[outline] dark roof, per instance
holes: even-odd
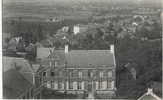
[[[26,79],[30,82],[33,83],[32,76],[33,78],[32,73],[34,72],[32,68],[32,67],[27,60],[23,58],[11,57],[7,57],[3,56],[3,72],[5,72],[10,69],[17,69],[18,72],[19,70],[19,74],[20,72],[22,76],[23,75],[25,79]]]
[[[13,99],[18,97],[27,90],[31,87],[33,86],[33,77],[32,73],[33,71],[31,67],[31,66],[28,61],[22,58],[10,57],[4,57],[3,55],[3,90],[4,98],[11,98]]]
[[[54,51],[51,55],[50,52],[49,48],[39,48],[38,53],[37,53],[39,58],[43,58],[42,59],[41,65],[49,65],[49,64],[48,60],[49,61],[53,59],[57,60],[59,61],[59,65],[63,65],[63,64],[67,63],[67,66],[70,67],[89,67],[102,66],[106,66],[113,67],[115,62],[114,59],[114,54],[109,51],[111,50],[71,50],[67,53],[64,52],[64,50],[54,50]],[[50,59],[47,59],[48,58]]]
[[[67,66],[74,66],[87,67],[102,66],[107,66],[111,67],[114,66],[114,57],[112,53],[111,54],[110,50],[72,50],[67,53],[65,55],[67,63]]]
[[[54,51],[53,50],[53,48],[48,48],[41,47],[37,48],[37,57],[38,59],[42,59],[48,57],[50,54],[50,50]]]
[[[15,69],[11,69],[9,70],[5,72],[4,71],[3,78],[3,97],[7,99],[15,99],[19,97],[20,95],[21,94],[25,92],[25,91],[31,87],[32,87],[32,84],[27,80]]]

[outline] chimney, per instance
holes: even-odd
[[[66,43],[65,48],[65,53],[68,53],[68,45]]]
[[[114,45],[112,45],[114,44],[110,45],[110,49],[111,53],[114,53]]]

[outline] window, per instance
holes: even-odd
[[[47,88],[51,88],[51,82],[49,80],[47,83]]]
[[[58,66],[58,62],[56,61],[54,62],[55,66]]]
[[[93,75],[93,72],[90,72],[90,76],[92,79]]]
[[[99,89],[102,89],[102,81],[99,81]]]
[[[100,78],[103,78],[103,74],[105,73],[101,72],[100,73]]]
[[[107,88],[110,89],[111,87],[111,81],[107,80]]]
[[[53,62],[49,61],[49,66],[52,67],[52,63]]]
[[[99,88],[99,83],[100,82],[96,81],[96,90],[100,89]]]
[[[71,72],[73,71],[69,72],[70,77],[73,77],[73,72]]]
[[[73,89],[73,82],[69,82],[69,89]]]
[[[108,71],[108,77],[111,78],[112,76],[112,71]]]
[[[47,76],[46,75],[46,72],[43,72],[43,77]]]
[[[107,81],[103,81],[102,84],[102,88],[103,90],[107,89]]]
[[[54,89],[56,89],[57,91],[58,87],[58,82],[55,81],[54,84]]]
[[[54,81],[51,81],[51,88],[54,88]]]
[[[78,82],[78,84],[77,89],[80,90],[82,89],[82,82]]]
[[[64,84],[61,80],[59,83],[58,81],[58,89],[64,89]]]
[[[51,75],[52,76],[54,76],[54,72],[52,70]]]
[[[77,73],[79,74],[79,78],[82,78],[82,72]]]
[[[114,89],[114,81],[112,81],[111,84],[111,89]]]
[[[62,87],[61,82],[58,82],[58,89],[61,89]]]
[[[88,72],[88,77],[91,77],[89,78],[93,77],[93,72],[89,71]]]

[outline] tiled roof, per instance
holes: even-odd
[[[39,48],[38,52],[38,56],[40,56],[37,58],[42,58],[42,62],[41,65],[49,65],[49,62],[52,58],[56,60],[59,60],[59,65],[61,65],[65,64],[66,61],[68,67],[72,66],[70,67],[76,66],[76,67],[78,66],[83,67],[87,67],[104,66],[110,66],[110,67],[114,66],[114,57],[113,53],[110,52],[110,50],[71,50],[67,53],[64,52],[64,50],[54,50],[54,51],[51,55],[50,52],[49,48]],[[47,59],[48,58],[50,59]]]
[[[4,98],[9,99],[15,99],[19,97],[20,95],[21,94],[27,90],[28,89],[32,87],[32,84],[27,80],[15,69],[9,69],[11,70],[7,70],[3,75],[3,94]]]
[[[21,73],[24,77],[25,78],[30,82],[33,83],[32,76],[33,70],[31,66],[28,61],[23,58],[9,57],[2,56],[4,57],[2,57],[3,61],[3,72],[5,72],[10,69],[16,69],[20,72],[18,73]]]
[[[37,48],[37,58],[43,59],[44,58],[48,57],[50,54],[50,50],[54,51],[53,50],[53,48],[49,48],[39,47],[41,48]]]
[[[107,66],[111,67],[114,66],[114,57],[112,53],[111,54],[110,50],[72,50],[70,51],[66,54],[65,54],[68,67],[69,66],[73,66],[88,67],[101,66],[105,65],[103,66]]]
[[[24,92],[32,86],[33,82],[33,74],[32,76],[33,71],[31,67],[31,66],[28,61],[22,58],[10,57],[6,57],[4,56],[2,57],[3,61],[3,84],[4,90],[3,95],[4,93],[4,98],[15,98],[22,94]]]

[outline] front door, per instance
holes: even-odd
[[[94,83],[95,82],[92,81],[88,82],[88,97],[89,99],[93,99],[94,97]]]

